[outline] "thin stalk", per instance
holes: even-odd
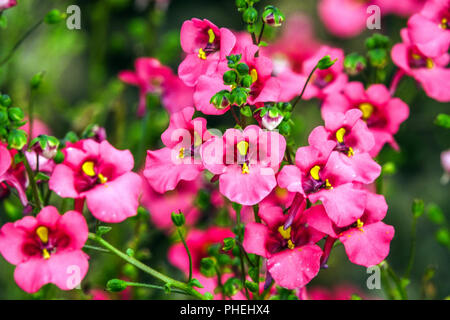
[[[192,280],[193,266],[191,254],[186,242],[182,233],[180,230],[181,229],[177,227],[177,231],[178,235],[180,238],[184,246],[189,258],[189,281],[191,281]]]
[[[294,109],[296,105],[301,99],[308,84],[314,72],[317,70],[318,66],[316,65],[313,69],[309,75],[301,92],[301,93],[296,99],[292,105],[292,110]]]
[[[250,300],[250,296],[248,290],[245,285],[245,278],[246,278],[245,274],[244,253],[243,249],[241,245],[239,245],[239,249],[241,273],[241,277],[242,285],[245,291],[245,294],[248,300]],[[236,223],[238,227],[238,242],[242,244],[243,238],[242,240],[243,237],[240,226],[241,224],[241,209],[237,210],[236,211]]]
[[[140,287],[153,289],[164,290],[164,291],[167,289],[161,286],[151,284],[132,282],[125,282],[127,286],[134,287]],[[172,289],[171,292],[183,294],[185,294],[185,292],[181,290]]]
[[[257,281],[256,281],[258,289],[258,296],[259,294],[260,275],[260,269],[261,257],[257,255],[256,258],[256,267]],[[258,214],[259,209],[258,205],[254,205],[253,207],[254,217],[256,223],[261,223],[261,219]],[[259,297],[258,298],[259,300]]]
[[[405,278],[409,279],[413,266],[415,259],[416,245],[416,241],[417,217],[414,217],[413,220],[411,230],[411,234],[412,238],[411,242],[410,255],[408,265],[405,274]]]
[[[38,187],[36,182],[34,173],[25,155],[21,150],[20,152],[21,154],[24,160],[23,160],[28,177],[36,207],[37,207],[38,211],[39,211],[43,208],[42,205],[41,201]]]
[[[89,239],[95,241],[105,248],[132,265],[146,273],[161,281],[170,286],[180,290],[184,293],[192,296],[202,300],[206,300],[208,299],[196,290],[187,284],[169,277],[146,265],[132,257],[129,256],[116,248],[108,242],[99,236],[93,233],[89,233]]]

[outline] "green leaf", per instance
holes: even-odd
[[[450,115],[446,114],[438,114],[434,123],[437,125],[447,129],[450,129]]]
[[[204,286],[200,283],[198,279],[193,278],[193,279],[190,280],[188,284],[192,287],[194,287],[203,288]]]
[[[101,237],[102,236],[106,234],[112,230],[112,227],[106,226],[99,226],[97,230],[96,234]]]
[[[252,111],[250,107],[251,106],[246,105],[246,106],[240,108],[240,113],[246,117],[252,117]]]

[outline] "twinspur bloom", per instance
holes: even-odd
[[[13,7],[17,5],[17,1],[15,0],[0,0],[0,11],[2,11],[9,8]]]
[[[359,109],[362,113],[362,118],[366,123],[375,140],[375,143],[369,154],[373,157],[377,155],[385,143],[389,143],[394,149],[398,150],[399,148],[393,136],[399,130],[400,124],[408,118],[409,114],[409,108],[407,104],[400,99],[392,97],[386,87],[381,84],[377,84],[371,85],[366,91],[362,82],[350,82],[345,85],[342,92],[329,95],[324,102],[321,110],[323,119],[327,117],[326,114],[330,112],[339,112],[344,113],[351,109]]]
[[[254,205],[269,195],[276,185],[275,175],[284,156],[286,145],[285,138],[276,132],[264,131],[256,125],[251,125],[246,127],[243,131],[235,129],[227,129],[222,137],[214,136],[202,146],[202,158],[204,167],[218,177],[220,192],[231,201],[244,205]]]
[[[175,75],[169,67],[162,65],[156,58],[138,58],[135,62],[135,71],[123,71],[119,73],[119,79],[124,82],[139,87],[140,92],[139,99],[139,104],[137,112],[138,116],[142,116],[146,113],[147,97],[149,93],[161,95],[163,106],[171,113],[178,111],[183,107],[193,106],[193,92],[192,88],[188,87]]]
[[[320,269],[320,261],[322,254],[322,250],[316,243],[322,238],[324,234],[307,225],[304,217],[309,209],[297,215],[290,227],[284,228],[287,216],[283,214],[283,210],[279,207],[265,207],[260,209],[258,213],[263,223],[250,222],[246,225],[243,246],[247,252],[259,255],[267,259],[267,270],[278,285],[290,289],[294,289],[305,286],[308,283],[316,276]],[[301,211],[305,208],[303,204]]]
[[[143,174],[153,189],[160,193],[164,193],[170,190],[174,190],[180,181],[192,181],[196,179],[203,170],[200,150],[203,143],[208,140],[211,136],[207,130],[206,125],[206,119],[199,117],[192,119],[195,111],[194,108],[185,108],[171,115],[169,127],[164,132],[161,137],[165,147],[156,151],[148,150],[145,167]]]
[[[106,141],[99,143],[91,139],[85,139],[74,143],[70,143],[62,150],[65,156],[63,163],[56,165],[50,178],[49,185],[50,189],[63,198],[74,198],[76,202],[86,200],[87,207],[96,218],[107,223],[114,223],[123,222],[126,218],[136,215],[141,191],[141,177],[132,171],[134,164],[133,156],[129,150],[117,150]]]
[[[64,290],[70,290],[78,286],[87,273],[88,267],[88,255],[81,251],[88,237],[88,226],[83,216],[75,211],[68,211],[64,215],[60,215],[55,207],[47,206],[35,217],[27,216],[13,223],[7,223],[0,229],[0,252],[7,261],[15,266],[14,278],[19,287],[28,293],[35,293],[45,284],[52,283]]]
[[[8,187],[12,187],[16,189],[19,197],[23,206],[27,206],[28,202],[25,190],[28,184],[28,180],[25,174],[25,168],[23,163],[18,164],[14,164],[13,159],[14,155],[16,154],[16,150],[8,150],[5,145],[0,142],[0,199],[9,193]]]
[[[219,28],[207,19],[202,20],[194,18],[183,23],[180,36],[182,50],[187,54],[185,58],[178,67],[178,74],[181,80],[187,85],[192,87],[196,85],[201,75],[210,75],[216,72],[220,61],[224,61],[231,52],[237,42],[235,36],[228,28]]]

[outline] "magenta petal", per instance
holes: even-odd
[[[366,203],[366,194],[364,190],[356,189],[351,182],[328,190],[322,190],[316,193],[309,195],[309,199],[314,203],[319,200],[322,201],[328,216],[339,227],[344,227],[354,223],[357,219],[361,217],[364,211]]]
[[[306,245],[301,247],[297,247],[292,250],[287,249],[272,256],[268,259],[267,268],[273,278],[277,284],[288,289],[294,289],[305,286],[308,283],[316,276],[320,269],[320,259],[322,255],[322,250],[316,245]]]
[[[167,191],[175,189],[179,181],[183,180],[186,181],[191,181],[197,178],[197,177],[203,168],[202,164],[195,164],[193,159],[189,158],[181,159],[176,159],[175,151],[169,148],[165,148],[153,151],[148,150],[144,174],[144,175],[151,186],[159,193],[164,193]]]
[[[61,216],[56,208],[52,206],[46,206],[41,210],[37,216],[37,220],[40,225],[44,225],[50,228],[55,228],[60,220]]]
[[[338,238],[336,234],[333,227],[333,223],[328,216],[323,205],[317,205],[305,210],[304,215],[309,226],[319,231],[329,235],[334,238]]]
[[[450,69],[445,69],[436,66],[431,69],[424,69],[426,68],[419,69],[414,72],[414,76],[416,80],[420,82],[428,96],[438,101],[443,102],[450,102],[450,81],[447,80],[450,79]]]
[[[23,253],[22,247],[24,243],[28,236],[27,228],[19,226],[24,223],[29,224],[29,228],[35,228],[37,223],[36,218],[29,216],[24,218],[19,222],[13,223],[7,223],[1,228],[0,235],[0,252],[7,261],[12,264],[16,265],[28,259],[28,256]]]
[[[49,270],[48,265],[44,259],[40,258],[33,258],[18,265],[15,270],[14,275],[15,281],[19,287],[23,290],[28,293],[34,293],[38,291],[42,286],[51,282],[52,275]]]
[[[265,225],[259,223],[251,222],[246,225],[244,237],[243,246],[246,252],[256,254],[261,256],[267,258],[267,252],[265,246],[269,231]]]
[[[60,217],[58,224],[58,229],[62,230],[65,234],[69,236],[71,239],[70,245],[72,249],[81,249],[84,245],[88,238],[88,232],[89,232],[87,223],[83,215],[78,212],[74,211],[67,211],[64,215]]]
[[[119,150],[113,147],[110,143],[105,140],[100,144],[99,149],[100,154],[102,161],[101,166],[111,166],[114,170],[114,175],[121,175],[128,172],[132,170],[134,166],[134,161],[133,156],[129,150]]]
[[[59,196],[65,198],[78,198],[79,196],[78,192],[76,191],[74,186],[75,180],[74,174],[73,170],[64,164],[56,165],[49,181],[49,188],[53,191]]]
[[[283,214],[283,211],[281,207],[277,206],[260,206],[260,208],[258,214],[262,221],[266,223],[266,225],[270,228],[278,228],[279,226],[284,224],[287,217],[287,216]]]
[[[218,109],[210,103],[211,98],[218,92],[222,90],[227,90],[230,88],[223,84],[223,79],[219,76],[200,76],[194,94],[194,102],[197,110],[205,114],[212,115],[219,115],[223,114],[229,110],[229,106],[223,109]]]
[[[57,286],[62,290],[71,290],[77,287],[81,282],[87,273],[88,269],[88,255],[81,250],[76,250],[72,251],[63,252],[53,255],[48,261],[48,267],[51,274],[51,282]]]
[[[255,164],[256,165],[249,165],[249,174],[242,174],[242,169],[240,165],[230,165],[226,167],[226,171],[220,176],[219,184],[220,192],[231,201],[244,205],[253,205],[259,202],[267,196],[276,187],[276,181],[274,173],[271,168],[265,168]]]
[[[365,211],[364,216],[364,222],[368,224],[374,223],[383,220],[386,215],[388,208],[384,195],[376,194],[371,192],[367,192],[367,199]]]
[[[115,179],[104,184],[98,185],[94,188],[84,193],[86,197],[88,208],[96,218],[104,222],[111,223],[116,223],[124,221],[127,218],[136,215],[139,202],[139,197],[141,189],[141,179],[139,175],[133,172],[129,172]]]
[[[364,225],[361,230],[354,228],[344,232],[339,239],[343,244],[350,261],[356,264],[368,267],[378,264],[384,260],[389,253],[390,247],[390,243],[394,235],[394,228],[381,222],[379,222],[372,224]]]
[[[291,165],[285,165],[279,173],[277,177],[278,184],[281,188],[285,188],[290,192],[295,192],[304,193],[302,186],[302,176],[300,170],[297,166]]]
[[[0,181],[2,180],[1,176],[8,170],[11,164],[11,157],[9,152],[6,148],[1,145],[0,146]]]

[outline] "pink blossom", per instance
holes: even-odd
[[[193,102],[192,98],[193,90],[185,85],[172,71],[169,67],[162,65],[156,58],[138,58],[135,62],[135,67],[136,71],[123,71],[119,73],[119,79],[126,83],[139,87],[140,93],[138,112],[138,116],[142,116],[146,113],[147,97],[149,93],[162,95],[162,105],[171,113],[175,112],[184,107],[192,106]]]
[[[450,173],[450,150],[448,150],[441,153],[441,162],[442,166],[447,173]]]
[[[339,112],[344,113],[348,110],[353,109],[358,109],[362,111],[362,118],[366,123],[375,140],[375,145],[370,151],[371,156],[376,156],[383,147],[385,143],[389,143],[394,149],[398,149],[398,146],[394,139],[393,135],[398,131],[400,124],[408,118],[409,114],[409,108],[401,99],[392,97],[386,87],[381,84],[376,84],[372,85],[365,91],[363,84],[359,82],[349,82],[344,88],[342,93],[333,94],[328,96],[325,100],[322,106],[322,115],[325,119],[327,113],[332,112]]]
[[[357,288],[351,285],[346,284],[342,284],[330,289],[323,287],[316,286],[308,290],[306,295],[308,300],[351,300],[353,294],[357,294],[358,296],[363,297],[361,291]],[[363,298],[366,299],[366,297]]]
[[[208,247],[214,244],[222,243],[223,239],[230,237],[234,237],[234,235],[229,229],[218,227],[211,227],[206,230],[200,230],[194,229],[190,230],[187,236],[186,241],[188,247],[192,258],[193,272],[193,277],[199,280],[203,287],[198,289],[201,293],[210,292],[208,293],[213,293],[218,284],[216,278],[209,278],[203,275],[200,271],[200,265],[201,259],[208,256]],[[189,259],[185,249],[182,243],[177,243],[170,247],[168,254],[168,259],[170,263],[178,268],[187,275],[189,274]]]
[[[25,190],[28,184],[27,178],[25,174],[25,168],[23,163],[18,164],[14,164],[13,159],[14,155],[18,153],[14,150],[8,150],[5,145],[0,142],[0,199],[9,194],[8,186],[16,189],[21,202],[25,207],[28,203],[28,202]]]
[[[450,56],[447,52],[435,57],[428,56],[423,52],[420,51],[418,46],[412,43],[407,29],[402,29],[401,34],[403,42],[395,45],[392,49],[391,54],[393,62],[409,76],[413,77],[418,82],[419,82],[428,96],[440,102],[450,102],[450,84],[448,80],[450,77],[450,70],[447,66],[450,60]]]
[[[316,276],[320,269],[320,259],[322,255],[322,250],[315,243],[323,237],[323,234],[306,225],[302,215],[298,215],[289,228],[283,229],[287,218],[280,207],[266,207],[259,210],[259,216],[265,224],[252,222],[246,225],[243,246],[247,252],[259,255],[267,259],[267,270],[278,285],[290,289],[294,289],[305,286],[308,283]]]
[[[104,222],[113,223],[121,222],[127,218],[136,215],[141,187],[141,179],[138,174],[131,171],[134,165],[134,158],[129,150],[117,150],[106,141],[99,143],[89,139],[85,139],[73,144],[68,144],[63,150],[65,158],[62,164],[56,165],[49,182],[49,188],[62,197],[86,200],[88,208],[96,218]]]
[[[13,7],[17,5],[17,1],[15,0],[0,0],[0,11],[2,11],[9,8]]]
[[[192,181],[197,179],[203,168],[200,151],[202,144],[209,139],[210,135],[207,131],[206,124],[206,119],[199,117],[192,119],[195,110],[192,108],[185,108],[180,111],[172,114],[168,129],[160,136],[166,147],[158,150],[153,151],[148,150],[144,174],[152,188],[160,193],[175,189],[177,185],[180,181]]]
[[[150,213],[151,220],[156,227],[167,231],[173,227],[173,223],[171,219],[171,213],[180,211],[186,216],[186,225],[193,225],[198,219],[200,215],[200,211],[195,206],[195,200],[201,185],[201,179],[197,179],[192,181],[180,181],[175,189],[162,194],[155,191],[150,185],[146,179],[144,179],[143,186],[143,195],[141,201],[141,205],[147,209]]]
[[[70,211],[61,216],[55,207],[49,206],[41,210],[37,217],[28,216],[13,223],[7,223],[0,229],[0,252],[7,261],[15,266],[14,278],[19,287],[29,293],[35,293],[45,284],[52,283],[64,290],[70,290],[76,287],[86,275],[88,268],[88,257],[82,250],[88,236],[88,226],[83,216],[75,211]]]
[[[408,30],[411,41],[413,43],[417,46],[418,50],[429,57],[438,57],[447,52],[450,44],[450,4],[448,0],[431,0],[426,2],[424,7],[419,13],[412,16],[408,21]]]
[[[349,109],[346,113],[334,112],[328,112],[324,113],[325,126],[321,126],[317,127],[311,132],[309,141],[314,148],[321,149],[323,145],[327,145],[327,141],[332,141],[335,145],[333,150],[339,152],[340,160],[342,166],[346,166],[349,170],[353,170],[355,176],[354,181],[368,184],[373,182],[380,174],[381,168],[372,158],[368,153],[373,149],[375,142],[373,135],[369,130],[366,124],[362,119],[363,113],[357,109]]]
[[[296,165],[285,165],[278,175],[278,183],[280,187],[285,188],[290,192],[296,192],[304,196],[314,203],[320,200],[323,204],[330,219],[340,226],[345,226],[357,220],[363,214],[366,202],[366,196],[364,192],[358,188],[358,177],[352,167],[344,164],[340,153],[333,150],[337,144],[332,141],[322,141],[323,145],[320,150],[312,146],[302,147],[297,150],[295,161]],[[315,135],[309,137],[311,145],[315,145]]]
[[[284,156],[286,144],[284,137],[275,132],[269,132],[261,130],[258,126],[250,125],[242,131],[234,129],[227,129],[223,137],[215,136],[202,147],[202,158],[204,167],[219,177],[219,188],[221,193],[231,201],[250,206],[259,202],[263,199],[275,188],[276,184],[275,174]]]
[[[385,217],[388,208],[384,196],[365,191],[367,201],[364,213],[361,217],[351,224],[339,227],[329,219],[322,205],[312,207],[306,216],[306,219],[309,225],[318,230],[329,235],[331,237],[340,240],[343,244],[350,261],[356,264],[368,267],[378,264],[386,258],[389,252],[390,243],[394,235],[394,228],[380,221]]]
[[[180,78],[187,86],[195,86],[201,75],[210,75],[216,72],[219,62],[225,60],[226,56],[229,55],[236,43],[236,39],[233,33],[229,30],[225,28],[219,28],[207,19],[202,20],[194,18],[183,23],[180,36],[182,50],[188,55],[179,66],[178,73]]]

